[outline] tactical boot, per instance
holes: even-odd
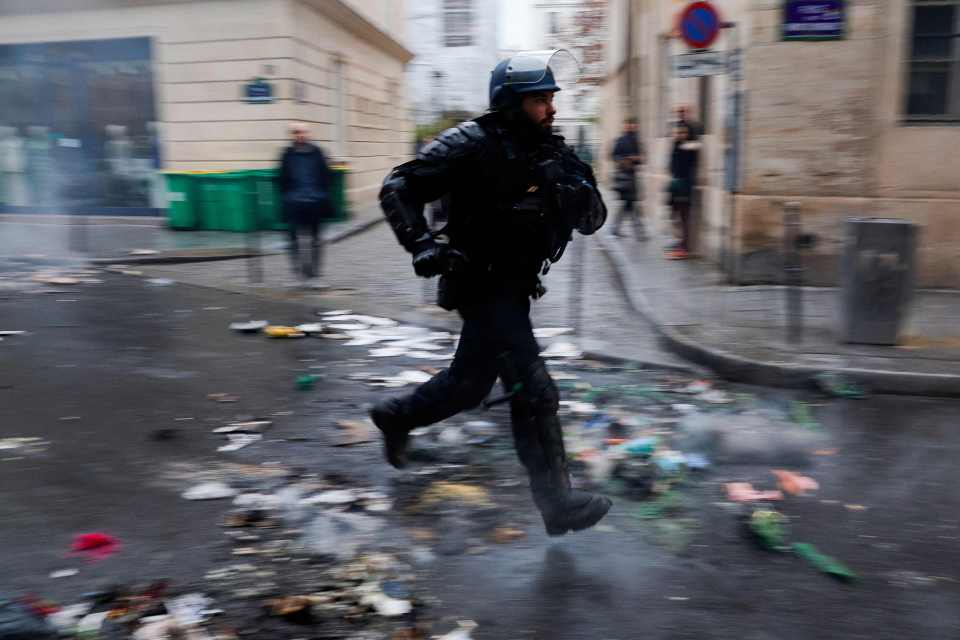
[[[406,453],[410,429],[402,423],[402,401],[397,398],[392,398],[379,403],[370,410],[370,418],[383,435],[385,456],[389,464],[398,469],[404,468],[407,464],[407,457]]]
[[[557,487],[556,482],[562,478],[557,474],[549,472],[538,478],[530,478],[534,500],[541,513],[547,533],[551,536],[559,536],[571,531],[579,531],[592,527],[602,519],[612,506],[612,502],[603,496],[567,487]],[[564,471],[562,481],[569,482]]]
[[[520,459],[528,471],[533,499],[542,516],[548,535],[555,536],[563,535],[569,531],[578,531],[592,527],[603,518],[612,506],[611,501],[606,497],[575,489],[571,487],[559,420],[555,416],[534,416],[529,414],[521,404],[517,403],[513,406],[512,418],[515,441]]]

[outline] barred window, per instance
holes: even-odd
[[[906,115],[909,120],[925,121],[960,120],[960,0],[913,0],[911,8],[912,14],[912,26]]]
[[[473,42],[474,21],[473,0],[444,0],[444,46],[451,47],[471,46]]]

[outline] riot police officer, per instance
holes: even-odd
[[[554,94],[559,90],[553,68],[562,52],[530,52],[503,61],[492,71],[489,113],[445,131],[418,153],[415,159],[392,170],[379,194],[382,208],[401,245],[412,254],[414,272],[421,277],[440,276],[438,304],[461,313],[464,325],[453,364],[409,395],[380,402],[371,412],[371,418],[383,434],[387,460],[398,469],[405,466],[408,435],[412,429],[432,424],[481,404],[499,377],[510,400],[512,428],[518,457],[528,472],[533,496],[550,536],[585,529],[597,523],[612,506],[608,498],[571,488],[558,410],[559,393],[542,360],[529,317],[530,300],[545,293],[538,277],[560,257],[574,229],[585,235],[594,233],[606,220],[606,210],[592,172],[552,130]],[[449,202],[449,220],[443,232],[447,243],[431,233],[423,214],[424,204],[445,196]]]

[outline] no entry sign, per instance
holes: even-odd
[[[678,29],[681,38],[691,49],[707,49],[714,43],[718,36],[721,26],[719,15],[714,6],[708,2],[702,1],[696,1],[687,6],[681,14]]]

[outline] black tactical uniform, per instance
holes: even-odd
[[[590,235],[602,225],[607,215],[590,166],[580,161],[560,136],[552,135],[531,122],[518,106],[522,93],[558,90],[548,69],[542,81],[503,92],[504,63],[500,63],[491,82],[493,112],[443,132],[412,161],[398,167],[386,179],[380,196],[382,208],[400,243],[414,256],[414,268],[420,276],[441,275],[439,304],[460,313],[464,322],[458,349],[451,366],[407,396],[382,402],[370,414],[384,434],[388,460],[396,467],[404,466],[408,432],[417,427],[432,424],[481,404],[499,377],[511,397],[511,416],[517,454],[530,475],[533,496],[551,536],[586,528],[600,520],[610,507],[609,499],[571,489],[558,412],[559,394],[542,360],[529,317],[530,299],[544,293],[538,277],[550,263],[559,259],[574,230]],[[450,244],[440,245],[430,233],[422,212],[424,204],[449,195],[449,220],[445,232]]]

